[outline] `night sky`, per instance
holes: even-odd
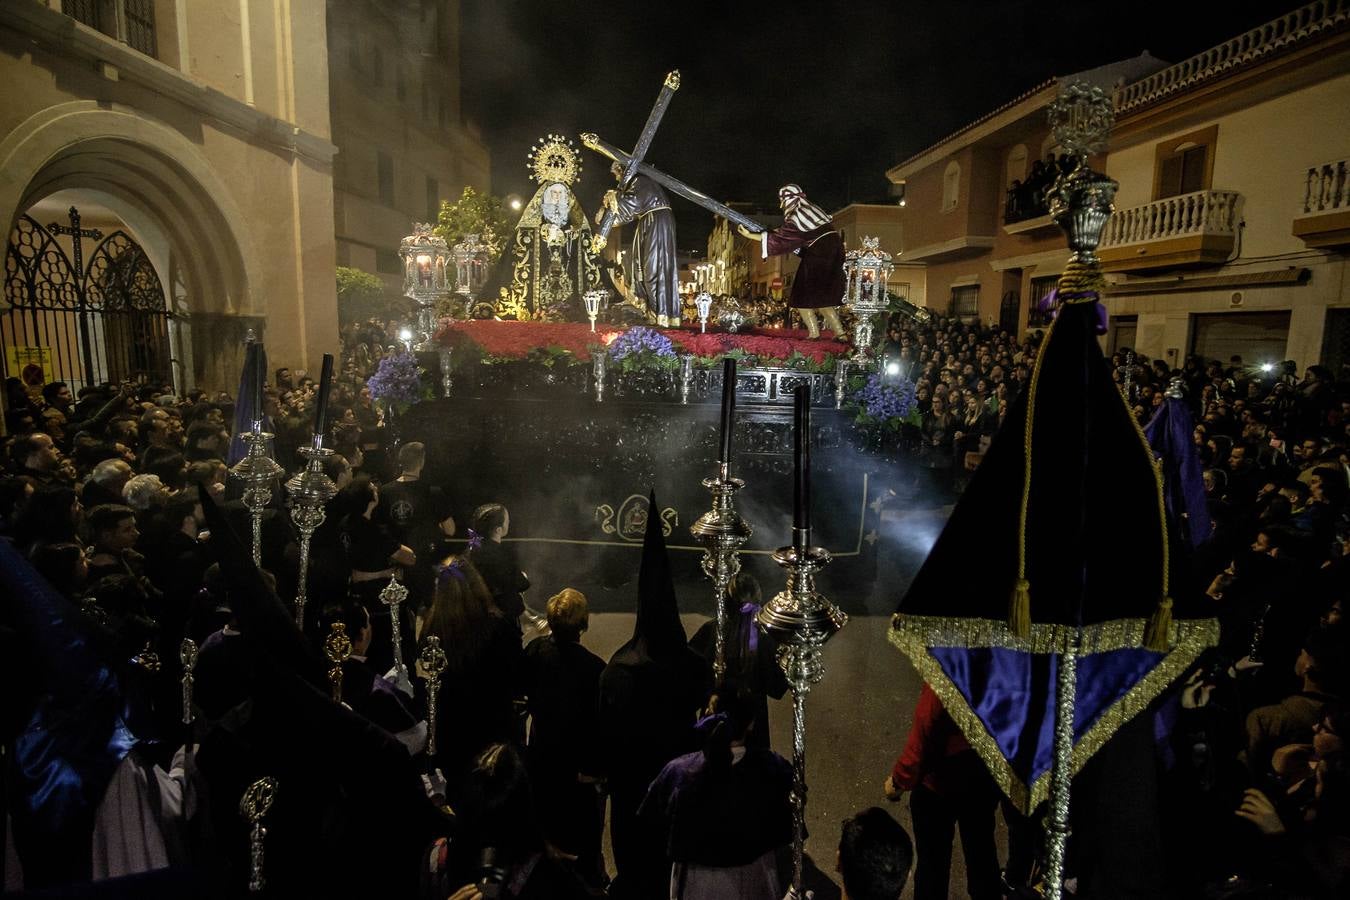
[[[748,201],[776,210],[776,189],[785,182],[799,182],[812,200],[832,210],[849,201],[886,201],[884,170],[1042,81],[1147,51],[1173,63],[1300,5],[1289,0],[1202,2],[1183,0],[992,2],[949,0],[942,2],[721,2],[462,0],[462,65],[464,117],[478,122],[491,149],[495,193],[533,195],[524,157],[535,140],[553,131],[573,137],[588,130],[630,150],[669,69],[678,68],[683,78],[648,154],[648,162],[723,201]],[[712,216],[675,197],[680,247],[703,250]],[[602,190],[613,186],[606,161],[582,147],[585,167],[578,194],[592,215]]]

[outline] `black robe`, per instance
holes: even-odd
[[[646,175],[637,175],[627,188],[616,192],[617,203],[616,220],[623,225],[636,222],[630,260],[630,281],[636,293],[646,301],[649,320],[662,327],[679,327],[681,315],[681,304],[676,258],[675,221],[665,192]]]

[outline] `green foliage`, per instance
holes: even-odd
[[[384,284],[378,276],[355,268],[338,266],[336,270],[336,287],[339,317],[342,322],[360,321],[375,316],[384,317],[389,307],[384,294]]]
[[[629,353],[620,359],[611,361],[611,365],[617,367],[620,372],[626,374],[642,370],[675,371],[680,365],[679,357],[675,355],[661,355],[649,350],[643,350],[637,352]]]
[[[466,185],[459,200],[455,202],[443,201],[434,230],[436,234],[445,239],[452,248],[470,234],[477,234],[489,250],[488,264],[493,265],[502,253],[513,230],[514,225],[502,199],[493,195],[481,193]]]
[[[552,368],[557,364],[569,365],[577,362],[573,353],[566,348],[556,345],[548,345],[531,351],[527,358],[529,361],[537,363],[547,368]]]

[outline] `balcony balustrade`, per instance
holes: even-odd
[[[1143,271],[1153,269],[1220,264],[1231,254],[1240,218],[1241,195],[1236,192],[1207,190],[1170,197],[1139,206],[1115,211],[1106,225],[1099,252],[1106,271]]]
[[[1350,160],[1342,159],[1307,168],[1300,206],[1301,215],[1294,220],[1292,232],[1310,247],[1323,248],[1338,248],[1350,246]]]

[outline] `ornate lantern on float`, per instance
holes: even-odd
[[[438,300],[450,293],[447,269],[450,262],[450,250],[446,241],[434,233],[430,223],[414,223],[414,233],[402,239],[399,251],[405,268],[404,295],[413,300],[417,307],[416,335],[417,339],[416,350],[435,350],[432,341],[436,328],[436,305]]]
[[[844,300],[855,316],[854,353],[852,358],[855,363],[865,363],[871,359],[874,328],[874,317],[888,308],[887,282],[894,268],[891,255],[879,249],[879,238],[864,236],[862,240],[862,248],[848,251],[845,256],[846,292]]]
[[[453,257],[455,265],[455,293],[461,297],[466,305],[466,310],[471,308],[476,295],[486,281],[489,250],[486,244],[482,242],[479,234],[467,234],[462,241],[453,247]]]

